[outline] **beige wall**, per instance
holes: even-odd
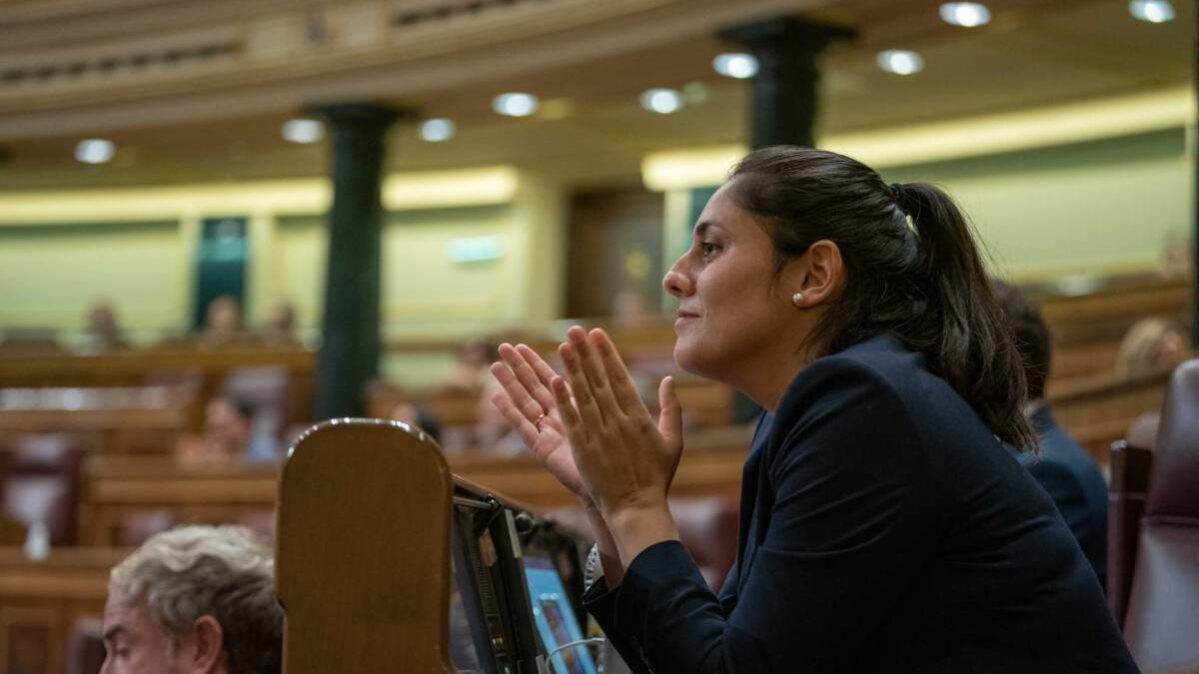
[[[1038,281],[1082,274],[1106,275],[1157,270],[1168,238],[1189,236],[1192,232],[1194,167],[1184,128],[1178,127],[1163,131],[977,157],[971,157],[924,164],[890,166],[880,171],[887,181],[938,183],[956,198],[975,224],[976,231],[988,250],[996,272],[1018,281]],[[666,238],[684,246],[678,235],[691,227],[689,191],[675,189],[667,192]]]
[[[86,308],[94,301],[111,300],[119,309],[121,320],[136,330],[157,333],[183,324],[185,307],[179,300],[186,296],[186,279],[180,270],[188,266],[178,222],[162,222],[111,224],[32,225],[0,227],[0,326],[11,328],[53,328],[75,332],[84,328]]]
[[[883,177],[893,181],[930,181],[943,185],[967,211],[991,253],[997,272],[1019,280],[1042,280],[1076,274],[1110,274],[1157,269],[1168,237],[1189,234],[1192,217],[1192,170],[1182,128],[1169,131],[1060,147],[886,170]]]
[[[149,340],[184,327],[192,291],[192,256],[201,217],[243,213],[250,218],[251,259],[247,292],[250,323],[260,324],[274,301],[293,301],[308,336],[315,336],[319,327],[327,245],[323,214],[328,208],[327,184],[321,179],[180,187],[0,195],[0,327],[50,327],[69,333],[81,329],[87,303],[110,297],[136,339]],[[910,166],[890,166],[883,172],[889,180],[930,180],[943,184],[969,211],[1002,273],[1025,281],[1087,272],[1101,274],[1156,268],[1166,237],[1190,233],[1193,168],[1182,127],[1149,133]],[[383,243],[385,337],[465,337],[517,325],[538,324],[561,317],[569,190],[551,178],[503,168],[389,177],[384,195],[388,210]],[[671,263],[686,231],[690,203],[686,190],[666,191],[666,255]],[[422,383],[435,379],[447,361],[444,357],[393,358],[385,364],[388,374]],[[472,237],[495,237],[501,249],[497,260],[456,264],[447,255],[452,241]]]

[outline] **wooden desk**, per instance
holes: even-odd
[[[49,558],[39,562],[27,560],[19,549],[0,548],[0,670],[8,673],[35,674],[63,674],[72,627],[79,618],[101,618],[106,597],[109,571],[129,550],[85,548],[60,548],[53,550]]]
[[[207,349],[195,346],[177,345],[92,355],[58,354],[21,356],[0,354],[0,388],[79,387],[83,388],[138,387],[165,381],[193,381],[196,385],[196,399],[200,402],[187,420],[187,430],[198,431],[202,424],[202,404],[217,393],[230,372],[241,368],[282,367],[288,374],[288,388],[282,426],[310,418],[310,403],[316,351],[297,346],[280,346],[244,345]]]
[[[88,545],[111,546],[121,541],[121,530],[129,515],[165,510],[179,523],[227,523],[260,516],[274,508],[277,497],[279,466],[238,462],[206,466],[184,466],[171,457],[94,457],[85,466],[83,495],[80,507],[80,540]],[[671,493],[679,496],[736,495],[739,491],[743,464],[753,429],[742,427],[691,433]],[[498,458],[477,451],[447,457],[454,474],[540,510],[575,506],[578,501],[531,457]]]
[[[168,511],[177,523],[195,523],[214,524],[236,522],[272,509],[277,497],[278,466],[274,464],[235,462],[198,466],[181,465],[174,457],[112,457],[94,456],[85,464],[83,496],[80,505],[80,539],[85,545],[112,546],[121,540],[120,531],[128,515],[156,511]]]
[[[192,399],[184,389],[152,386],[95,389],[61,388],[35,389],[0,389],[0,436],[12,437],[19,434],[64,433],[75,437],[87,448],[109,455],[156,454],[173,451],[178,435],[183,431],[192,412]]]

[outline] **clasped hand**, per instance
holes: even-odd
[[[491,371],[504,388],[491,399],[542,464],[587,505],[593,503],[609,524],[645,513],[670,516],[665,499],[682,451],[681,412],[671,377],[664,378],[659,387],[660,415],[655,423],[642,401],[627,370],[610,338],[599,328],[588,333],[576,326],[568,330],[568,339],[558,349],[565,367],[565,377],[559,375],[527,345],[499,347],[502,363],[493,364]]]

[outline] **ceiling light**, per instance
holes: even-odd
[[[456,127],[452,120],[443,118],[436,118],[427,120],[421,123],[419,129],[419,133],[422,140],[429,142],[441,142],[449,140],[454,136]]]
[[[663,88],[653,88],[643,92],[640,97],[641,106],[648,110],[662,114],[669,114],[677,111],[683,107],[683,102],[681,93],[675,90]]]
[[[746,53],[724,53],[715,57],[712,65],[718,74],[738,79],[746,79],[755,76],[759,69],[759,62],[753,55]]]
[[[910,75],[923,70],[923,58],[916,52],[905,50],[886,50],[877,55],[878,66],[885,71],[900,75]]]
[[[112,141],[104,139],[85,139],[78,143],[75,150],[75,157],[79,162],[91,164],[101,164],[109,162],[113,158],[115,151],[115,146]]]
[[[493,102],[493,110],[499,114],[507,116],[520,117],[531,115],[537,111],[539,104],[538,98],[532,94],[524,93],[505,93],[496,97]]]
[[[1175,10],[1169,0],[1132,0],[1129,4],[1129,10],[1133,17],[1139,20],[1154,23],[1162,23],[1172,21],[1175,17]]]
[[[324,136],[324,126],[319,120],[305,119],[293,119],[285,122],[282,128],[282,134],[284,139],[290,142],[304,144],[319,142]]]
[[[965,27],[975,27],[985,25],[990,21],[991,15],[989,10],[985,5],[974,2],[949,2],[941,5],[939,10],[940,16],[945,22],[953,25]]]

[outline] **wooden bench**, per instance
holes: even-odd
[[[133,517],[158,512],[168,513],[171,523],[208,523],[245,522],[275,508],[279,467],[275,465],[235,462],[197,466],[183,465],[172,457],[115,457],[93,456],[84,469],[84,488],[79,511],[81,539],[86,545],[111,546],[129,539],[123,529]],[[682,496],[737,495],[752,429],[744,427],[708,430],[691,434],[671,494]],[[499,458],[476,451],[447,457],[452,469],[464,478],[542,511],[576,505],[578,501],[531,457]]]
[[[34,561],[27,559],[19,548],[0,548],[0,671],[16,674],[63,674],[70,636],[77,620],[98,619],[103,615],[109,571],[127,554],[128,550],[104,548],[55,548],[46,560]]]
[[[84,449],[95,450],[107,455],[158,454],[173,452],[178,435],[184,430],[193,411],[193,400],[185,389],[178,387],[148,386],[150,387],[10,389],[0,390],[0,436],[12,441],[22,435],[64,433],[77,440]]]
[[[287,396],[282,426],[310,419],[315,351],[297,346],[270,347],[250,345],[208,349],[192,346],[179,345],[90,355],[58,354],[17,356],[0,354],[0,389],[19,388],[102,388],[139,387],[163,383],[189,383],[195,386],[195,397],[198,402],[187,419],[187,430],[197,431],[202,427],[204,403],[218,392],[230,373],[248,368],[279,367],[287,372]]]
[[[122,530],[132,517],[157,512],[168,512],[170,522],[210,524],[240,522],[271,510],[277,498],[278,465],[234,461],[205,465],[186,465],[172,457],[116,457],[92,456],[85,465],[83,493],[79,509],[80,539],[85,545],[113,546],[123,539]]]

